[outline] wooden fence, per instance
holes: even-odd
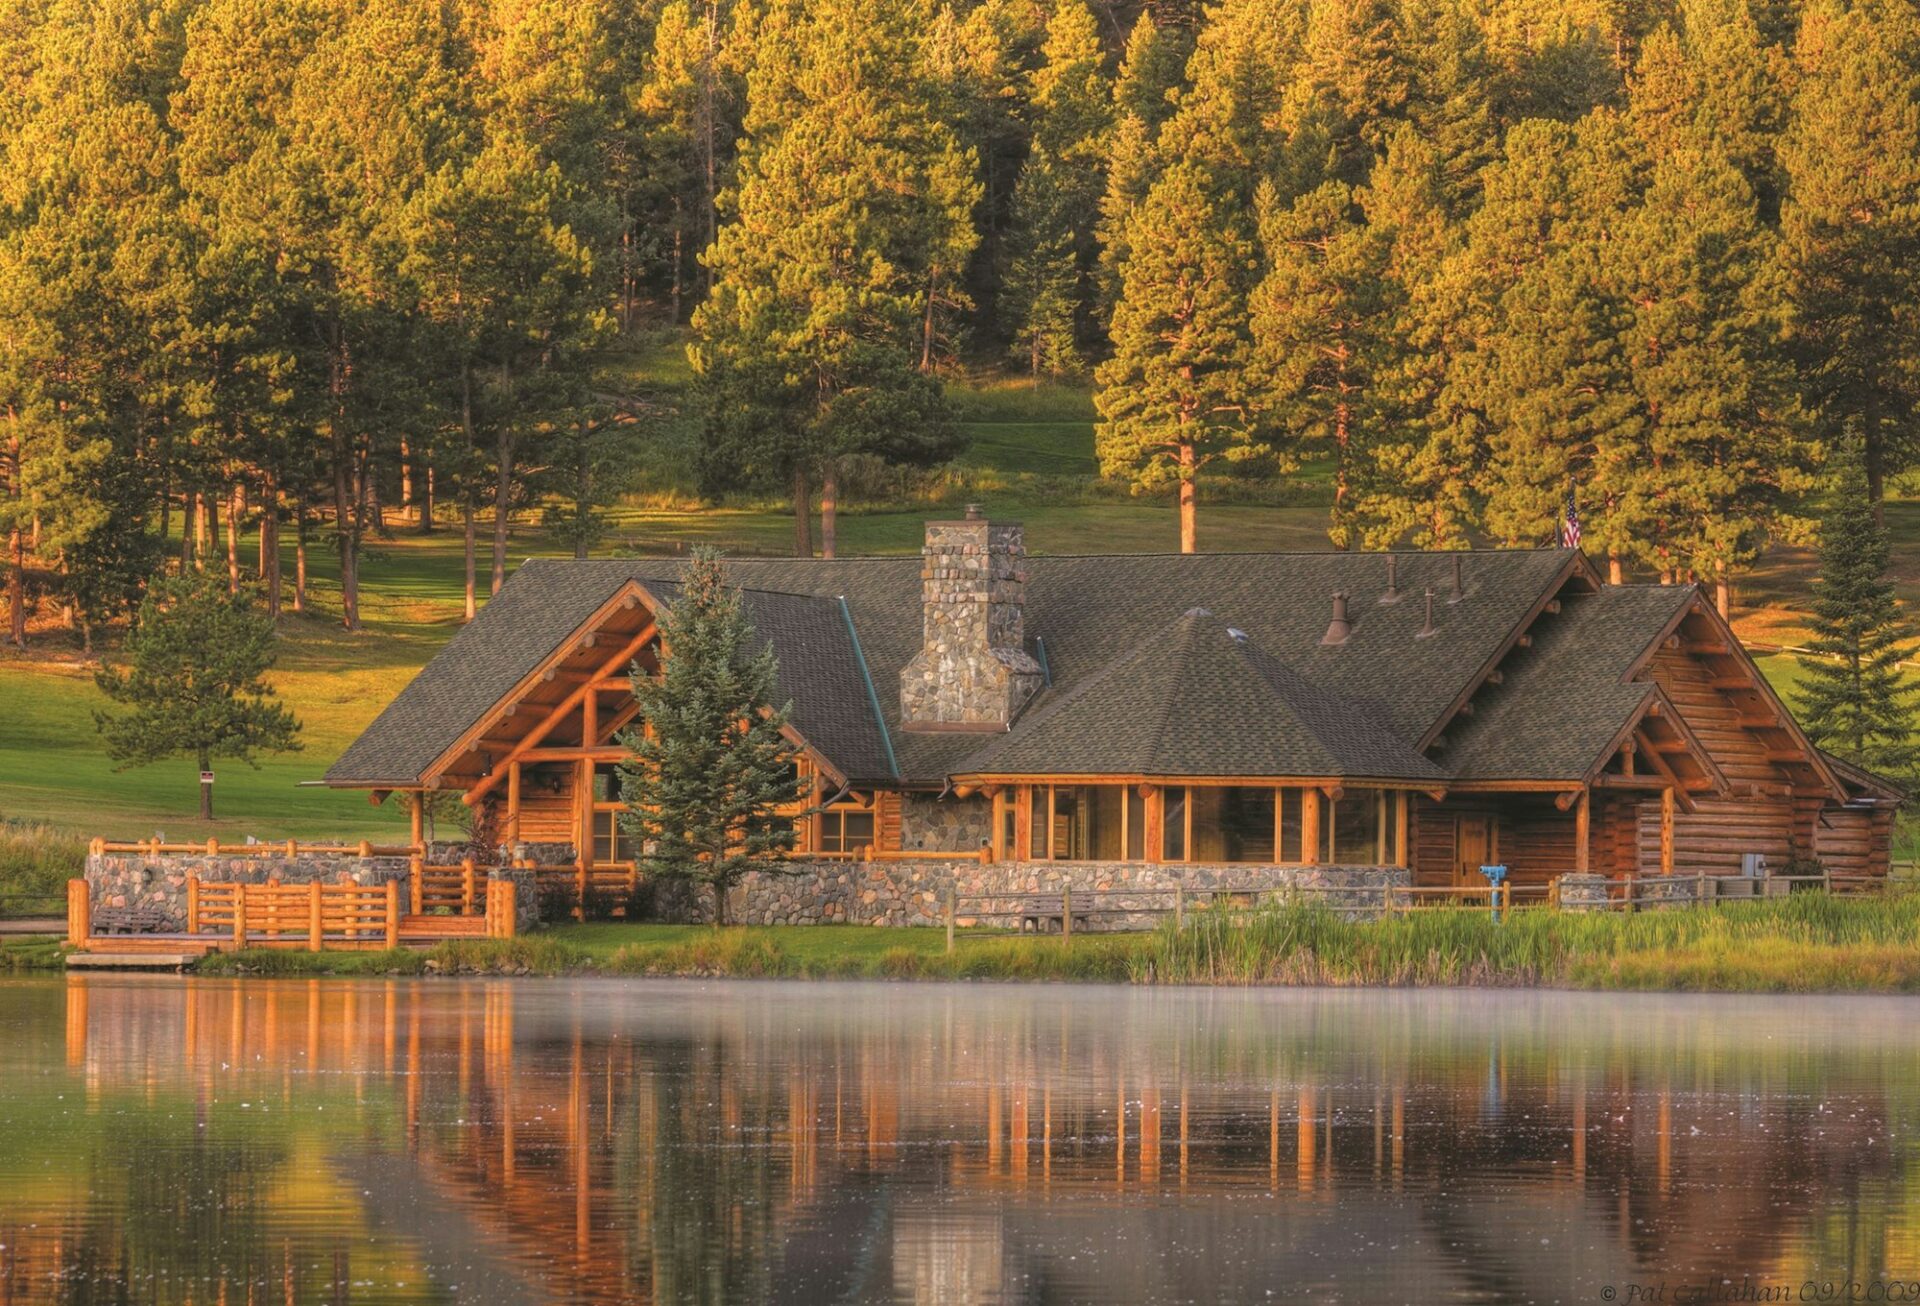
[[[410,864],[409,884],[410,910],[413,915],[443,912],[470,917],[485,907],[484,891],[488,880],[477,868],[470,857],[457,864],[439,865],[426,863],[422,858],[414,857]]]
[[[353,884],[209,883],[190,876],[187,883],[187,934],[229,934],[235,947],[302,947],[316,952],[327,948],[394,948],[399,946],[402,909],[399,883],[391,880],[373,887]]]
[[[372,886],[314,881],[304,884],[211,882],[189,877],[186,884],[186,931],[180,934],[96,935],[93,929],[90,886],[83,878],[68,881],[68,943],[83,951],[96,945],[142,948],[165,944],[247,948],[297,948],[311,951],[384,949],[457,937],[513,938],[517,931],[517,886],[510,880],[485,879],[478,891],[484,914],[459,917],[403,915],[400,885],[396,879]]]

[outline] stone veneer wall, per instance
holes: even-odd
[[[127,853],[89,854],[85,871],[96,915],[104,908],[157,908],[165,915],[167,930],[186,930],[186,883],[190,876],[207,882],[256,884],[276,880],[285,884],[303,884],[315,881],[375,886],[394,880],[406,882],[410,860],[402,857],[283,856],[243,856]]]
[[[1129,863],[1000,862],[965,861],[835,862],[802,863],[794,874],[752,876],[731,893],[729,919],[740,924],[850,923],[890,926],[941,925],[950,886],[962,899],[1014,894],[1103,891],[1168,891],[1183,885],[1190,894],[1212,889],[1278,890],[1296,886],[1338,888],[1322,897],[1332,908],[1356,914],[1380,909],[1386,887],[1410,884],[1409,871],[1398,867],[1207,865]],[[701,922],[711,917],[705,900],[676,895],[673,919]],[[1155,923],[1160,916],[1143,913],[1137,916],[1100,917],[1090,923],[1094,929],[1137,928]],[[970,921],[966,909],[1018,908],[1016,899],[992,904],[968,903],[957,913],[962,924]],[[1125,897],[1100,901],[1102,910],[1129,906]],[[1139,905],[1159,910],[1169,905],[1158,896]]]
[[[934,794],[908,792],[901,796],[901,843],[903,849],[911,851],[945,851],[960,854],[977,852],[983,843],[991,842],[993,805],[991,799],[975,796],[963,799],[952,795],[942,798]]]
[[[1041,685],[1043,670],[1025,648],[1023,610],[1026,575],[1023,529],[1015,524],[994,525],[981,518],[927,523],[922,568],[923,645],[900,675],[901,715],[908,728],[923,725],[1003,727]]]
[[[409,858],[265,855],[256,857],[195,854],[108,853],[88,855],[85,871],[94,909],[157,908],[165,917],[164,930],[186,930],[186,886],[189,876],[206,882],[258,884],[275,881],[285,884],[304,884],[315,881],[376,886],[391,880],[400,882],[405,895],[410,871]],[[536,875],[530,870],[512,870],[487,866],[488,878],[513,880],[517,886],[515,905],[518,928],[524,930],[540,923],[540,903]],[[436,843],[432,848],[435,864],[450,864],[476,850]],[[486,864],[476,856],[476,867]]]

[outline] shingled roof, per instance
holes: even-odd
[[[1049,687],[1002,739],[901,728],[899,675],[921,644],[921,559],[914,557],[823,560],[731,559],[728,571],[745,592],[749,618],[774,644],[782,665],[782,692],[794,699],[796,727],[848,778],[863,784],[935,785],[974,769],[974,755],[1001,743],[1011,746],[1117,659],[1147,653],[1189,609],[1204,608],[1249,637],[1239,678],[1260,704],[1286,705],[1321,750],[1326,734],[1310,725],[1313,703],[1337,702],[1412,749],[1582,563],[1565,550],[1397,554],[1398,601],[1388,601],[1385,554],[1371,553],[1041,556],[1029,559],[1024,616],[1029,646],[1049,672]],[[524,562],[503,588],[395,700],[327,773],[329,784],[366,787],[414,784],[471,725],[629,581],[663,598],[685,566],[676,559],[536,560]],[[1335,590],[1350,593],[1351,636],[1339,646],[1322,645]],[[1419,639],[1428,587],[1436,591],[1434,634]],[[1581,679],[1583,694],[1609,677],[1597,668]],[[1458,602],[1449,602],[1456,555],[1463,583]],[[1623,611],[1622,624],[1636,627],[1656,614]],[[1444,770],[1464,774],[1443,754]]]
[[[1475,714],[1449,727],[1454,739],[1440,757],[1450,774],[1461,779],[1581,781],[1601,762],[1611,743],[1657,691],[1650,682],[1627,680],[1642,653],[1697,597],[1696,587],[1611,586],[1591,594],[1567,594],[1558,613],[1535,624],[1531,649],[1506,667],[1502,686],[1479,697]]]
[[[960,768],[965,775],[1065,774],[1286,776],[1342,777],[1440,783],[1443,772],[1406,742],[1375,709],[1308,681],[1257,647],[1245,633],[1202,609],[1192,610],[1064,692],[1043,696],[1013,730],[975,753]]]

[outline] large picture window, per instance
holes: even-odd
[[[1380,790],[1347,790],[1331,807],[1331,828],[1327,834],[1330,854],[1328,860],[1336,865],[1371,865],[1391,860],[1383,841],[1385,804]]]

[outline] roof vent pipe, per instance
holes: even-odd
[[[1452,586],[1448,601],[1449,605],[1460,602],[1464,597],[1463,578],[1463,560],[1457,552],[1452,559]]]
[[[1385,591],[1379,600],[1381,605],[1390,605],[1399,602],[1402,596],[1397,587],[1397,555],[1389,551],[1386,556],[1387,580]]]
[[[1336,646],[1346,643],[1351,633],[1351,624],[1348,618],[1347,605],[1350,596],[1347,591],[1335,591],[1332,596],[1333,612],[1330,624],[1320,643],[1324,646]]]
[[[1416,633],[1416,639],[1424,639],[1430,637],[1438,633],[1434,623],[1434,590],[1429,586],[1425,592],[1425,620],[1422,628]]]

